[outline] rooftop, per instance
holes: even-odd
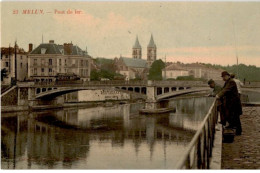
[[[126,66],[130,67],[141,68],[145,68],[147,67],[147,63],[146,60],[141,59],[137,59],[124,57],[120,57],[125,64]]]

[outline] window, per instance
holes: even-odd
[[[82,67],[83,65],[83,61],[82,59],[80,64],[81,64]]]
[[[6,55],[6,58],[8,58],[8,55]]]
[[[65,67],[67,64],[67,60],[65,58]]]
[[[44,68],[41,68],[41,72],[44,73]]]
[[[44,65],[45,64],[45,60],[43,59],[41,59],[41,65]]]
[[[34,65],[37,65],[37,59],[34,59]]]
[[[36,74],[37,76],[37,68],[34,68],[33,72],[35,76]]]
[[[49,59],[49,65],[52,65],[52,59]]]
[[[23,57],[21,55],[20,57],[21,61]]]
[[[59,65],[61,66],[62,65],[61,60],[60,58],[59,60]]]
[[[49,73],[53,72],[52,71],[52,68],[49,68]]]
[[[5,62],[5,67],[8,67],[9,64],[7,63],[9,62]]]
[[[23,65],[21,62],[20,65],[21,69]]]
[[[61,73],[61,68],[59,68],[59,72]]]

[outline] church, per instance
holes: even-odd
[[[115,65],[118,73],[124,75],[126,80],[135,79],[146,79],[151,65],[156,59],[157,57],[157,48],[155,43],[154,42],[153,36],[152,34],[149,43],[147,47],[147,59],[142,59],[142,47],[140,44],[137,35],[136,40],[134,45],[132,48],[132,58],[119,56],[119,58],[115,58]]]

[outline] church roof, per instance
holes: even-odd
[[[45,54],[62,54],[59,49],[58,45],[57,44],[49,43],[43,43],[41,44],[36,48],[33,50],[32,51],[30,54],[41,54],[41,50],[42,48],[46,49]]]
[[[135,45],[134,44],[133,48],[140,49],[141,49],[141,46],[138,39],[138,35],[136,38]]]
[[[129,58],[125,57],[121,57],[122,61],[124,62],[126,66],[130,67],[139,68],[145,68],[147,67],[147,63],[146,60],[140,59]]]
[[[147,47],[152,48],[156,48],[156,46],[153,39],[153,35],[151,35],[150,41]]]

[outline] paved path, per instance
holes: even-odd
[[[235,136],[234,142],[232,143],[223,143],[222,146],[222,169],[260,169],[260,107],[243,107],[243,114],[241,117],[241,122],[243,130],[242,135],[240,136]]]

